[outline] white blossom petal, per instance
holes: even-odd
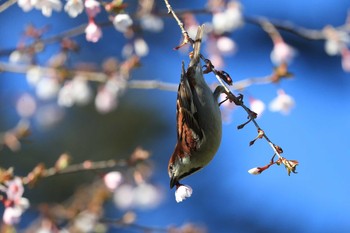
[[[70,17],[74,18],[76,17],[83,12],[84,8],[84,5],[82,0],[67,0],[67,4],[66,2],[64,9],[68,14]]]
[[[191,196],[193,191],[191,187],[187,185],[181,185],[178,187],[177,188],[175,192],[175,198],[177,203],[181,202],[187,198],[189,198]]]
[[[103,179],[104,183],[109,190],[113,190],[112,191],[117,189],[121,183],[123,179],[123,177],[121,173],[117,171],[113,171],[106,174]]]
[[[131,18],[128,14],[119,14],[114,17],[113,22],[115,29],[121,32],[126,32],[129,27],[133,24],[133,20]]]
[[[276,98],[271,101],[269,105],[270,112],[271,111],[276,112],[280,112],[284,114],[289,114],[290,110],[294,107],[295,103],[293,98],[289,95],[286,94],[283,90],[279,90]]]

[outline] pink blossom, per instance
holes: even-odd
[[[284,90],[280,89],[277,93],[277,97],[270,102],[269,107],[270,111],[276,112],[280,112],[284,114],[288,114],[295,104],[294,99],[289,95],[284,92]]]
[[[100,8],[100,3],[98,1],[94,0],[85,0],[85,7],[87,15],[91,18],[94,18],[99,12],[100,14],[101,9]]]
[[[108,88],[104,87],[98,91],[98,92],[95,99],[95,105],[97,109],[100,113],[107,113],[111,111],[116,107],[117,103],[116,98],[116,94]]]
[[[191,187],[187,185],[184,185],[180,184],[176,189],[175,194],[175,198],[177,203],[181,202],[187,198],[189,198],[192,194],[193,191]]]
[[[122,175],[121,173],[117,171],[113,171],[106,174],[103,179],[105,184],[107,188],[113,191],[114,190],[120,185],[123,179]]]
[[[22,179],[18,177],[15,177],[15,178],[11,180],[6,183],[7,187],[8,187],[6,192],[7,198],[8,200],[15,201],[15,202],[20,201],[24,192],[24,189]]]
[[[294,58],[295,54],[295,52],[293,48],[287,44],[282,40],[277,40],[274,44],[273,51],[272,49],[271,55],[271,59],[274,64],[278,65],[282,63],[288,63]]]
[[[3,221],[5,224],[12,225],[17,224],[20,220],[21,214],[22,216],[23,211],[20,207],[16,206],[9,206],[11,207],[6,207],[3,214]]]
[[[102,32],[100,27],[91,19],[89,22],[89,23],[85,30],[86,36],[86,40],[92,42],[96,43],[102,36]]]
[[[236,44],[235,43],[231,38],[224,36],[217,38],[216,44],[219,51],[225,54],[230,54],[234,52],[236,48]]]

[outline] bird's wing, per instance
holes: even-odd
[[[198,149],[201,142],[203,138],[203,133],[199,125],[197,117],[198,116],[197,109],[193,101],[193,93],[186,73],[184,69],[184,64],[182,64],[182,74],[181,81],[179,85],[177,100],[177,117],[178,141],[181,142],[182,148],[184,152],[189,153]]]

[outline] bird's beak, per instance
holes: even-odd
[[[177,183],[178,185],[178,180],[175,176],[174,178],[174,175],[173,175],[170,180],[170,189],[172,189]]]

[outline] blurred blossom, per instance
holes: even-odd
[[[57,101],[59,106],[68,107],[69,107],[73,106],[74,102],[74,100],[72,90],[72,81],[66,81],[65,83],[60,90],[58,94],[58,98]]]
[[[333,56],[340,54],[342,49],[345,46],[341,43],[338,42],[340,41],[330,39],[326,39],[328,40],[325,40],[325,51],[328,55]]]
[[[216,44],[219,51],[224,54],[230,54],[234,52],[236,48],[236,44],[235,43],[231,38],[224,36],[217,38]]]
[[[265,110],[265,106],[264,102],[258,99],[253,98],[249,98],[250,106],[250,108],[253,112],[257,113],[257,117],[259,118],[264,111]]]
[[[26,118],[31,116],[35,113],[36,107],[36,103],[33,97],[29,94],[27,93],[22,94],[18,100],[17,99],[16,108],[17,112],[21,117]]]
[[[140,57],[146,56],[148,54],[149,50],[148,46],[144,39],[140,38],[137,38],[134,42],[134,44],[135,54],[139,56]]]
[[[94,0],[85,0],[85,5],[84,3],[86,11],[86,12],[88,16],[94,18],[99,12],[100,14],[101,9],[100,8],[100,3],[98,1]]]
[[[342,54],[342,67],[344,71],[349,72],[350,72],[350,50],[348,49],[343,49]]]
[[[295,104],[294,100],[291,96],[286,94],[284,91],[285,90],[280,89],[277,93],[277,97],[270,102],[269,107],[270,111],[276,112],[280,112],[284,114],[289,114],[289,113],[294,106]]]
[[[333,28],[335,27],[330,26],[326,26],[323,30],[324,36],[326,37],[325,44],[325,51],[328,55],[332,56],[341,54],[343,49],[346,48],[346,44],[350,42],[350,37],[348,33],[344,31]]]
[[[115,92],[112,91],[104,86],[100,89],[99,90],[96,96],[95,101],[95,105],[97,110],[101,113],[107,113],[111,111],[116,108],[117,104],[116,96]]]
[[[67,0],[67,4],[66,2],[64,9],[68,14],[70,17],[74,18],[76,17],[83,12],[84,8],[84,5],[82,0]]]
[[[24,190],[22,179],[18,177],[15,177],[15,178],[11,180],[6,182],[7,189],[6,192],[7,199],[12,201],[19,202],[22,197]]]
[[[33,4],[34,4],[36,9],[40,9],[41,10],[43,15],[47,17],[50,17],[52,13],[52,10],[58,11],[58,12],[62,10],[62,4],[60,0],[32,0]]]
[[[37,85],[39,81],[42,77],[43,74],[41,69],[37,66],[32,66],[27,70],[26,77],[27,81],[30,85],[35,86]]]
[[[15,50],[10,54],[9,59],[9,61],[12,63],[23,63],[27,64],[30,63],[31,59],[31,58],[27,53],[19,51],[20,50]]]
[[[83,105],[87,104],[91,99],[92,97],[92,92],[88,84],[88,83],[83,77],[77,76],[72,80],[66,81],[62,88],[60,90],[58,94],[58,105],[66,107],[70,107],[74,105],[74,104]]]
[[[74,227],[79,231],[77,232],[86,233],[95,232],[94,229],[96,225],[98,222],[98,218],[97,214],[90,211],[85,210],[85,211],[80,212],[76,218],[74,220]]]
[[[141,17],[140,22],[142,29],[153,32],[160,32],[162,29],[163,31],[164,24],[163,20],[159,17],[149,14]]]
[[[119,188],[114,192],[114,196],[113,199],[116,206],[121,209],[128,209],[132,207],[134,199],[134,188],[129,184],[123,184],[119,186]]]
[[[177,203],[181,202],[187,198],[189,198],[192,194],[193,191],[191,187],[187,185],[184,185],[180,184],[176,189],[175,194],[175,198]]]
[[[20,207],[16,206],[8,206],[10,207],[6,207],[3,214],[3,221],[5,224],[12,225],[19,223],[21,215],[22,215],[23,211]]]
[[[102,31],[100,27],[93,21],[95,20],[90,19],[88,25],[85,30],[86,38],[86,40],[92,42],[96,43],[102,36]]]
[[[74,101],[79,105],[85,105],[91,100],[92,96],[92,92],[90,88],[87,80],[83,77],[78,76],[74,78],[72,82],[72,89]]]
[[[19,7],[22,8],[23,11],[26,12],[27,12],[33,9],[34,5],[33,6],[33,1],[31,0],[18,0],[17,2]]]
[[[48,105],[40,106],[37,111],[36,118],[37,121],[39,125],[45,128],[49,128],[53,126],[59,122],[63,117],[64,116],[64,112],[58,107],[54,104],[50,104]]]
[[[116,29],[117,30],[121,32],[126,32],[129,27],[133,24],[133,20],[131,18],[128,14],[125,14],[121,13],[123,14],[118,14],[114,17],[113,22],[113,24]]]
[[[273,63],[277,65],[279,65],[283,63],[289,63],[294,58],[295,54],[295,52],[293,48],[287,44],[282,40],[276,40],[278,41],[274,42],[274,46],[270,56]]]
[[[57,80],[53,78],[43,78],[38,81],[36,88],[36,93],[37,97],[43,100],[48,100],[53,98],[56,97],[57,94],[59,90],[60,86]]]
[[[222,34],[226,32],[231,32],[239,27],[243,24],[243,18],[241,10],[241,6],[239,2],[234,1],[230,3],[229,2],[228,7],[225,11],[221,12],[214,13],[213,16],[212,22],[215,33]]]
[[[134,189],[134,205],[140,208],[153,208],[157,206],[161,201],[162,199],[162,195],[160,191],[154,186],[150,184],[144,183],[143,183],[139,185]]]
[[[123,179],[122,175],[121,173],[117,171],[113,171],[106,174],[103,179],[104,181],[104,183],[109,190],[113,191],[117,189],[117,188],[121,183]]]
[[[20,220],[20,218],[23,212],[29,207],[29,203],[28,199],[22,197],[24,190],[22,179],[18,177],[16,177],[11,180],[5,183],[7,187],[6,192],[6,200],[10,202],[5,202],[5,207],[6,207],[3,214],[3,222],[10,225],[17,224]]]

